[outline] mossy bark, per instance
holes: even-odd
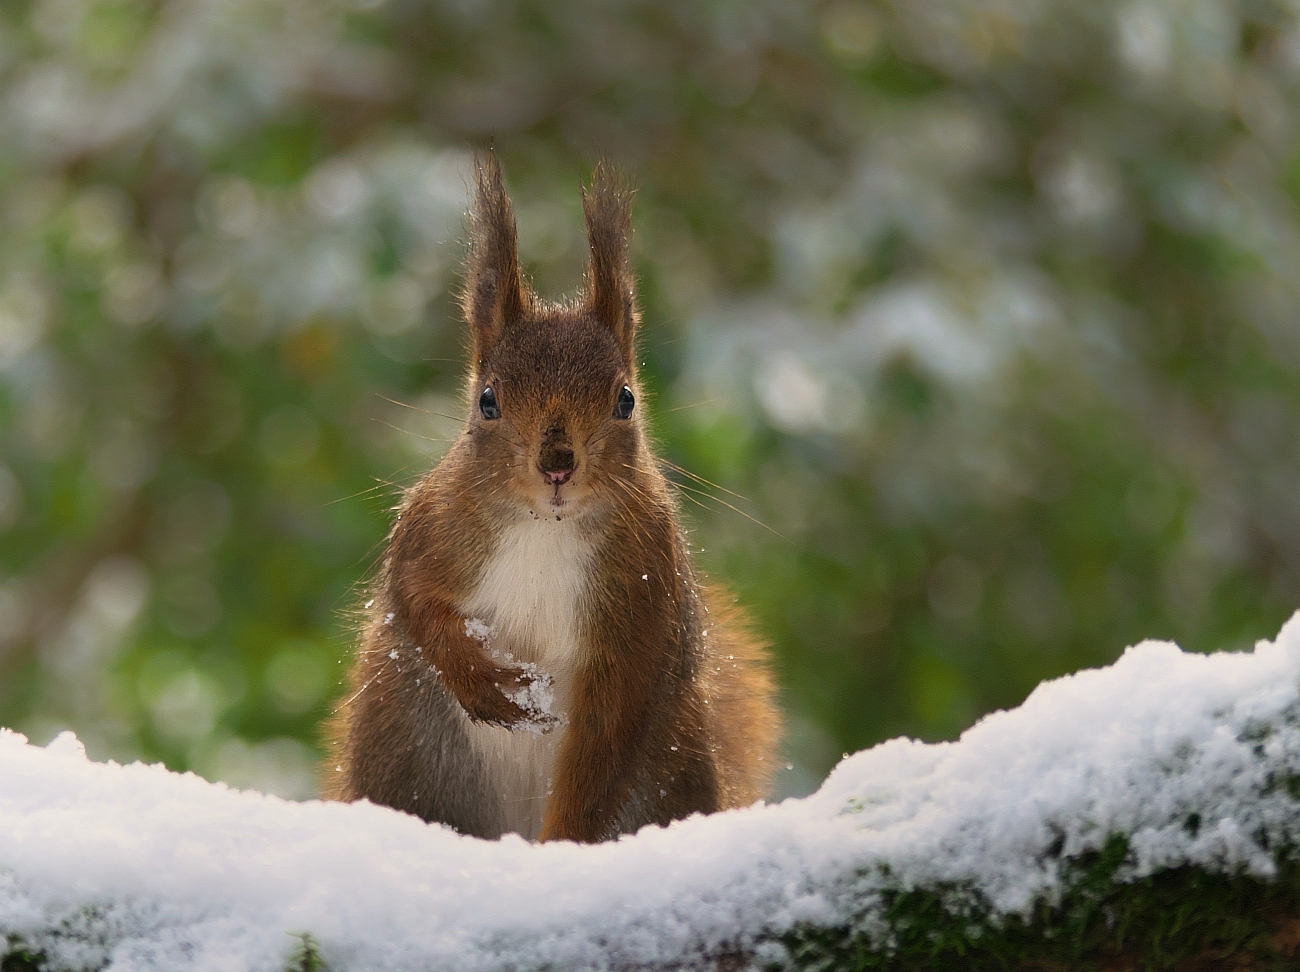
[[[851,930],[807,929],[787,939],[796,968],[810,970],[870,970],[874,972],[975,972],[1013,970],[1032,972],[1134,972],[1157,969],[1178,972],[1294,972],[1300,968],[1300,866],[1285,857],[1274,880],[1215,874],[1189,867],[1164,871],[1136,881],[1123,881],[1121,874],[1127,855],[1127,841],[1118,836],[1099,854],[1072,864],[1069,889],[1057,904],[1041,904],[1030,919],[998,916],[977,904],[954,909],[948,902],[978,900],[978,895],[960,894],[960,889],[914,890],[887,895],[883,916],[892,936],[886,948]]]

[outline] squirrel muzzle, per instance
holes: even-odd
[[[538,460],[538,468],[547,484],[558,487],[568,482],[577,466],[575,454],[563,426],[557,425],[549,429],[543,438]]]

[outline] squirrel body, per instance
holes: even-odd
[[[495,156],[479,167],[464,304],[473,344],[468,390],[469,420],[441,463],[403,497],[374,588],[348,695],[336,714],[324,789],[337,799],[368,798],[476,836],[595,841],[696,813],[746,805],[761,797],[774,769],[779,720],[764,653],[730,598],[696,578],[670,484],[657,467],[636,402],[635,332],[640,320],[626,251],[630,232],[630,195],[602,165],[583,201],[592,253],[582,296],[573,305],[546,304],[534,297],[519,272],[514,215]]]

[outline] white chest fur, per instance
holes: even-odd
[[[492,650],[538,666],[553,679],[555,714],[568,714],[574,670],[584,635],[580,623],[581,604],[586,594],[593,549],[575,520],[530,520],[508,527],[486,566],[476,590],[461,608],[466,615],[483,620],[493,631]],[[469,736],[489,769],[505,807],[506,829],[533,840],[538,836],[551,786],[556,753],[563,728],[539,736],[526,731],[471,724]]]

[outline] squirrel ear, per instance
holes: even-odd
[[[505,188],[501,167],[495,154],[490,150],[485,163],[475,156],[476,196],[470,219],[471,238],[462,299],[463,310],[473,338],[475,363],[481,370],[493,346],[504,328],[524,314],[531,307],[532,295],[521,274],[518,257],[516,224],[510,199]]]
[[[631,235],[631,204],[633,192],[608,163],[602,160],[595,168],[591,188],[583,190],[583,201],[590,251],[590,257],[584,289],[585,309],[610,327],[630,361],[632,357],[635,335],[639,320],[634,278],[626,255]]]

